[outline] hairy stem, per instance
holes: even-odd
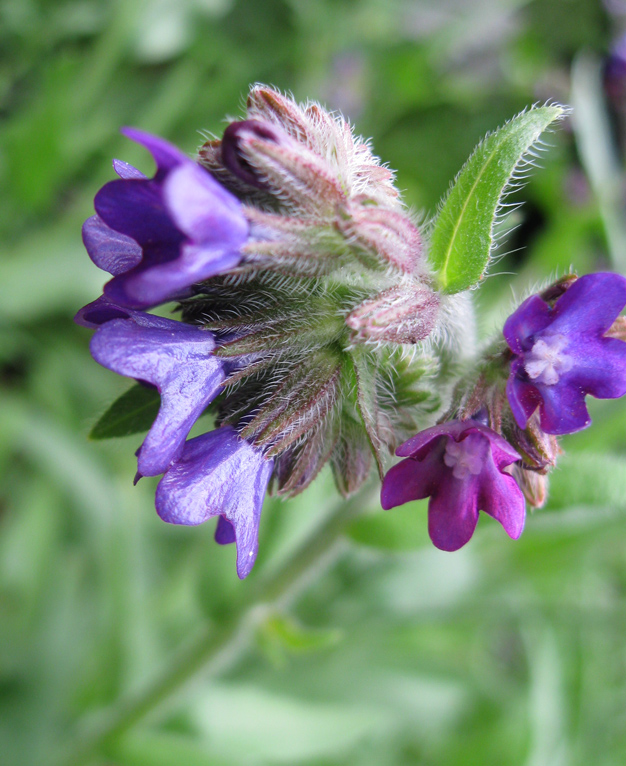
[[[167,664],[157,676],[142,689],[121,699],[92,727],[76,740],[57,762],[58,766],[85,766],[132,727],[158,708],[162,709],[192,681],[201,673],[203,677],[219,670],[227,659],[240,655],[248,645],[255,627],[270,607],[282,606],[292,601],[319,571],[332,563],[343,549],[340,539],[346,524],[360,512],[373,495],[372,484],[367,484],[358,494],[348,501],[342,501],[316,530],[275,572],[252,583],[246,594],[223,624],[217,628],[207,625],[201,629],[195,639]]]

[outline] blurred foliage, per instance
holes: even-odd
[[[103,279],[81,248],[80,228],[99,186],[112,177],[111,157],[121,157],[150,173],[150,159],[117,132],[125,124],[162,134],[190,152],[202,141],[198,130],[220,132],[225,114],[236,116],[250,82],[264,82],[345,111],[397,175],[412,207],[429,215],[480,137],[532,102],[569,101],[572,61],[585,50],[588,79],[579,78],[576,96],[582,118],[553,134],[541,169],[517,198],[525,201],[494,273],[476,297],[485,334],[500,326],[516,294],[571,266],[584,272],[625,263],[609,230],[623,219],[622,185],[609,201],[594,166],[598,152],[577,152],[576,138],[590,133],[594,147],[623,136],[625,103],[610,103],[608,134],[594,134],[594,110],[605,108],[594,67],[626,25],[622,4],[582,0],[0,0],[0,386],[0,750],[3,765],[45,766],[81,723],[167,666],[173,651],[207,621],[219,630],[261,573],[277,567],[337,500],[326,474],[302,497],[287,503],[268,500],[263,513],[259,562],[247,582],[235,578],[233,550],[212,544],[212,524],[184,530],[160,523],[153,509],[154,479],[132,485],[137,437],[90,443],[86,436],[98,417],[129,384],[90,360],[87,331],[72,324],[73,312],[98,295]],[[626,762],[626,414],[623,402],[600,402],[593,405],[594,427],[565,440],[566,455],[553,478],[549,505],[529,517],[523,538],[515,544],[487,517],[470,545],[453,556],[434,550],[428,543],[424,502],[384,514],[374,502],[350,529],[350,545],[340,563],[313,581],[291,614],[267,613],[254,645],[118,741],[96,763],[120,766],[217,766],[291,764],[325,766],[443,764],[522,766],[581,764],[621,766]]]

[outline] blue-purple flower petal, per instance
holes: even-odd
[[[177,226],[191,241],[198,242],[221,249],[229,248],[238,249],[245,241],[248,234],[248,225],[241,213],[241,205],[232,195],[201,167],[191,162],[187,162],[173,170],[163,182],[163,196],[166,206]]]
[[[153,179],[147,180],[115,180],[104,185],[95,196],[94,204],[97,214],[111,228],[135,240],[144,250],[144,258],[146,247],[151,252],[154,246],[158,243],[157,253],[167,253],[167,259],[176,258],[177,248],[184,238],[183,233],[178,229],[165,208],[159,183]]]
[[[114,319],[124,319],[128,318],[134,313],[133,310],[121,307],[111,301],[105,296],[101,297],[81,308],[74,317],[74,321],[81,326],[91,329],[96,329],[105,323]]]
[[[197,327],[135,311],[128,319],[115,319],[104,324],[95,334],[91,342],[91,352],[97,362],[118,373],[154,385],[162,396],[159,413],[138,453],[138,471],[143,477],[164,473],[172,461],[180,455],[189,432],[200,415],[217,394],[225,377],[222,362],[211,354],[215,346],[212,334]]]
[[[191,525],[199,524],[215,516],[223,517],[234,529],[237,548],[237,573],[242,580],[248,575],[255,561],[258,547],[258,531],[262,504],[272,471],[273,461],[265,459],[261,451],[239,437],[233,427],[227,426],[187,441],[181,456],[170,468],[158,484],[156,495],[156,506],[159,516],[168,523]]]
[[[124,134],[149,149],[158,165],[154,178],[147,178],[133,167],[116,159],[114,166],[121,179],[107,183],[95,196],[96,215],[84,224],[84,239],[90,256],[99,267],[114,275],[103,291],[112,302],[138,310],[149,308],[170,300],[179,300],[192,294],[194,284],[236,267],[242,259],[241,250],[248,237],[249,225],[240,202],[204,169],[166,141],[138,130],[124,129]]]
[[[550,327],[551,333],[562,333],[568,335],[584,335],[597,337],[603,335],[611,326],[626,304],[626,278],[619,274],[604,272],[585,275],[577,279],[557,301],[554,308],[554,317]]]
[[[589,394],[601,398],[618,398],[626,393],[626,344],[618,339],[604,337],[626,303],[626,278],[613,273],[598,273],[580,277],[560,296],[552,308],[537,295],[524,302],[505,323],[504,335],[514,355],[507,387],[507,395],[513,416],[520,427],[525,429],[528,419],[539,406],[540,426],[547,433],[558,435],[575,432],[591,424],[584,397]]]
[[[85,221],[82,228],[82,236],[84,244],[93,263],[101,269],[115,276],[130,270],[139,264],[142,258],[142,250],[138,243],[133,239],[110,228],[98,215],[94,215]]]
[[[120,132],[129,139],[145,147],[152,155],[157,167],[157,176],[164,173],[185,162],[190,162],[189,158],[179,149],[164,139],[136,128],[128,127],[124,127]]]
[[[112,163],[115,171],[118,176],[123,179],[146,179],[147,177],[143,173],[133,166],[126,162],[115,158]]]
[[[522,304],[517,311],[506,320],[503,330],[504,336],[511,350],[518,354],[528,350],[523,345],[536,333],[544,329],[551,322],[551,312],[549,306],[537,295],[533,295]]]
[[[234,528],[232,525],[224,516],[220,515],[218,518],[214,537],[216,542],[221,545],[228,545],[236,542],[236,536]]]

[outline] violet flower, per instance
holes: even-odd
[[[166,141],[136,129],[123,129],[124,135],[148,148],[158,166],[154,178],[146,178],[131,166],[116,160],[115,167],[121,179],[107,183],[95,196],[96,216],[87,220],[83,229],[84,242],[94,263],[115,276],[104,288],[105,295],[114,303],[136,309],[147,308],[188,294],[192,285],[235,267],[241,260],[240,250],[248,236],[248,224],[239,201],[204,169]]]
[[[237,547],[237,573],[242,580],[248,575],[254,563],[258,547],[258,532],[261,508],[273,467],[273,461],[266,459],[261,451],[239,437],[234,428],[225,426],[186,442],[182,455],[169,469],[159,483],[156,493],[156,509],[163,521],[176,524],[197,525],[215,516],[219,516],[215,539],[222,544],[232,542],[234,537]]]
[[[165,472],[172,461],[181,454],[187,435],[200,415],[217,394],[225,377],[223,362],[211,355],[216,343],[210,332],[194,326],[130,310],[127,319],[110,319],[97,330],[91,341],[91,353],[96,361],[115,372],[155,386],[161,395],[160,410],[138,453],[138,471],[140,476],[154,476]],[[112,305],[105,302],[105,312]]]
[[[428,508],[429,535],[435,546],[441,550],[454,551],[466,544],[472,536],[478,521],[479,509],[499,521],[509,536],[516,540],[523,531],[525,516],[525,504],[523,495],[512,476],[502,470],[521,458],[503,438],[487,427],[473,420],[449,422],[424,430],[401,445],[396,451],[396,455],[407,458],[391,468],[383,480],[381,502],[383,509],[390,509],[410,501],[430,497]]]
[[[618,398],[626,393],[626,343],[618,339],[604,336],[626,304],[626,277],[611,273],[597,273],[581,277],[573,283],[552,307],[538,295],[531,296],[507,319],[503,330],[504,336],[514,355],[507,387],[507,397],[517,424],[524,429],[530,417],[539,406],[540,426],[546,433],[558,435],[575,432],[588,426],[591,421],[585,402],[585,395],[590,394],[598,398]]]

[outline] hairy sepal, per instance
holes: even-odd
[[[351,495],[359,489],[369,476],[372,464],[372,452],[368,438],[362,424],[354,419],[349,413],[343,412],[340,424],[340,435],[331,457],[331,464],[336,485],[342,496],[347,497]]]
[[[377,366],[374,360],[363,347],[357,347],[350,352],[355,381],[355,393],[357,410],[362,420],[372,453],[376,463],[381,480],[384,475],[385,468],[382,456],[384,449],[384,444],[381,438],[383,430],[380,425],[382,419],[377,394],[378,385],[377,380]]]
[[[442,292],[454,293],[474,287],[483,279],[489,265],[494,245],[494,229],[506,194],[518,188],[533,164],[540,136],[552,123],[563,118],[569,111],[559,104],[528,109],[521,113],[484,139],[476,148],[460,172],[443,203],[433,225],[430,240],[429,259]]]

